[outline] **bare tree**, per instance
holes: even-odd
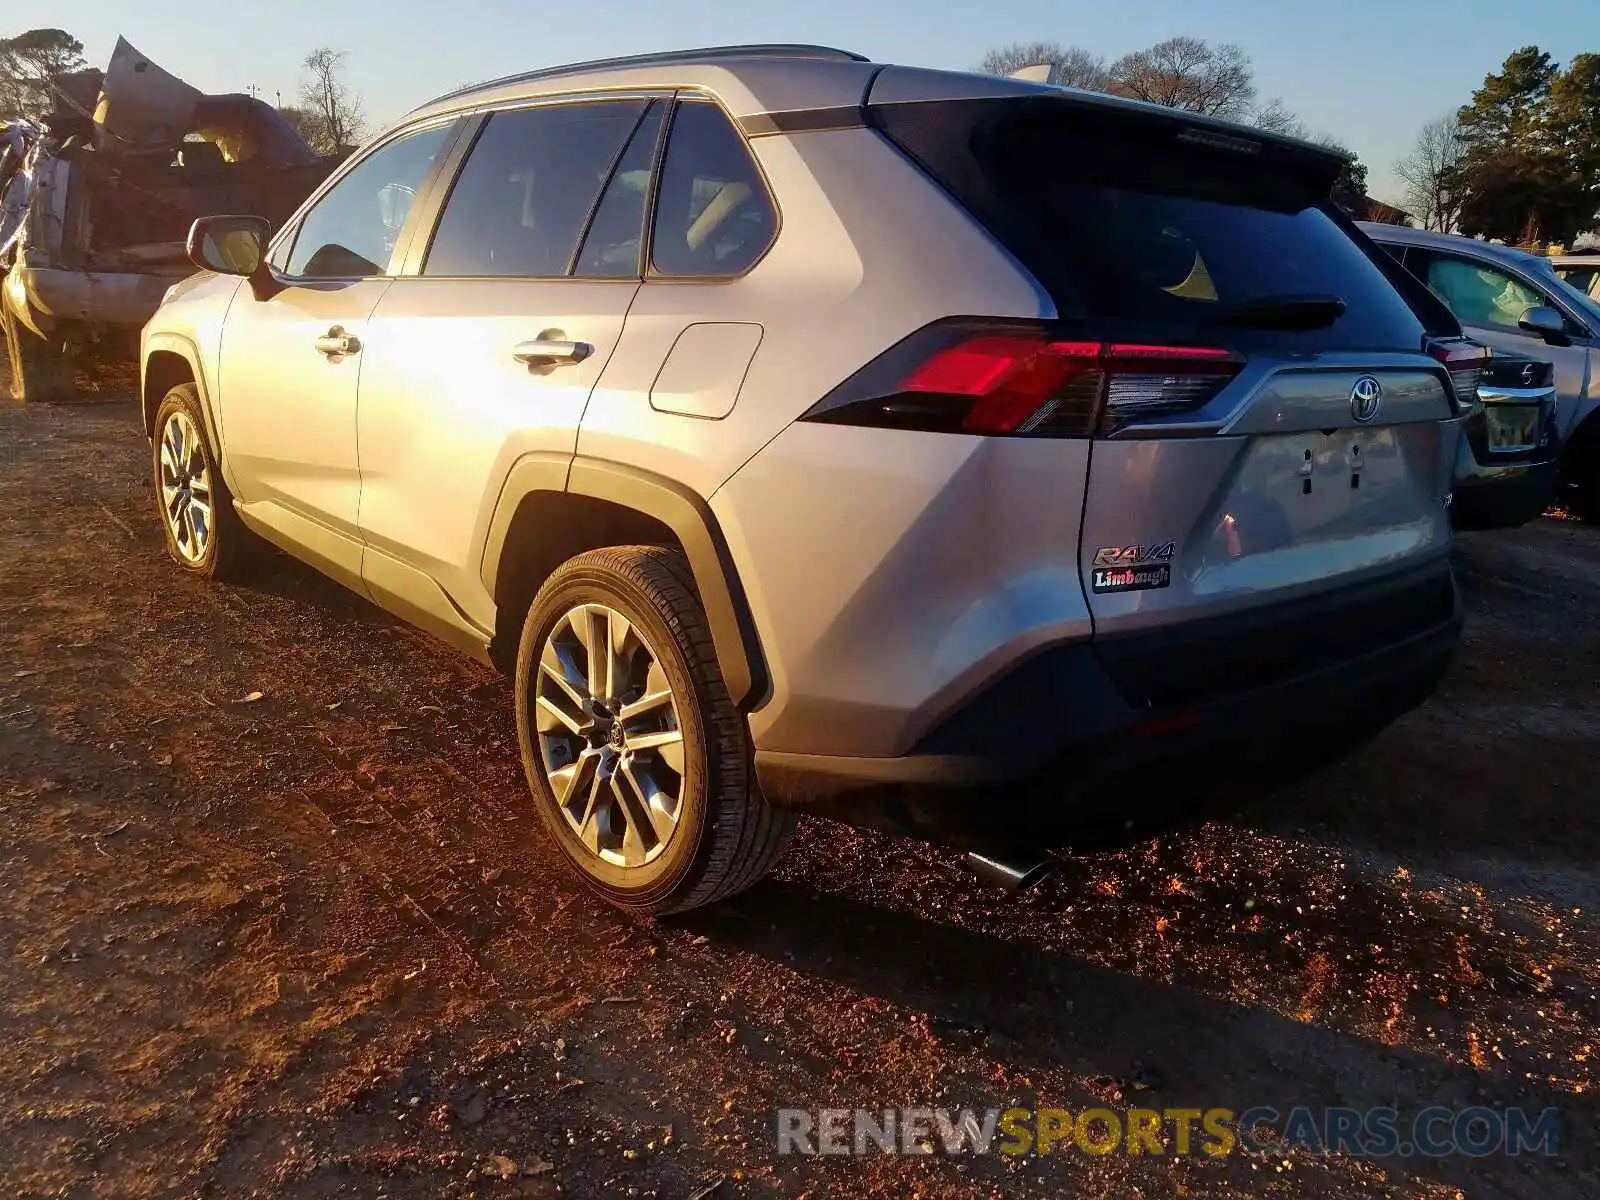
[[[321,122],[305,109],[299,106],[285,105],[278,108],[279,113],[308,143],[314,146],[321,140]]]
[[[1257,108],[1250,119],[1250,123],[1260,129],[1274,133],[1303,138],[1307,136],[1307,131],[1303,122],[1284,103],[1281,98],[1275,97]]]
[[[1108,77],[1104,58],[1078,46],[1067,47],[1055,42],[1039,41],[1026,43],[1015,43],[989,51],[977,69],[986,74],[1008,76],[1025,67],[1048,65],[1051,69],[1048,81],[1057,85],[1095,91],[1105,91],[1108,84]]]
[[[361,98],[349,88],[342,75],[346,52],[319,46],[303,60],[304,75],[301,87],[301,102],[315,137],[311,139],[315,148],[324,153],[341,153],[353,148],[361,138],[364,115]]]
[[[1395,165],[1395,172],[1405,187],[1405,203],[1408,209],[1421,220],[1427,229],[1449,232],[1456,226],[1466,195],[1464,168],[1467,149],[1457,117],[1452,114],[1437,118],[1423,127],[1410,154]]]
[[[1252,110],[1256,92],[1250,60],[1239,46],[1229,43],[1212,45],[1198,38],[1176,37],[1119,58],[1108,72],[1113,92],[1169,107],[1220,117],[1244,117]]]

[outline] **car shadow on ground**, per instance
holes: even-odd
[[[1016,903],[994,927],[966,926],[950,907],[927,913],[875,904],[848,893],[830,893],[793,878],[769,881],[730,905],[686,918],[689,926],[727,948],[742,950],[878,1000],[922,1013],[941,1042],[977,1049],[991,1061],[1026,1078],[1061,1069],[1098,1087],[1088,1096],[952,1095],[942,1103],[1081,1107],[1110,1098],[1112,1107],[1157,1109],[1271,1106],[1286,1114],[1294,1106],[1392,1107],[1405,1119],[1431,1106],[1517,1105],[1534,1114],[1551,1107],[1561,1109],[1561,1170],[1586,1173],[1596,1166],[1585,1136],[1600,1116],[1600,1106],[1590,1099],[1321,1024],[1283,1016],[1242,996],[1233,999],[1099,965],[1043,944],[1035,931],[1084,919],[1054,899]],[[1467,1186],[1490,1175],[1508,1182],[1528,1171],[1555,1172],[1552,1160],[1475,1160],[1458,1156],[1445,1159],[1388,1159],[1382,1165],[1393,1177]],[[1223,949],[1190,929],[1185,954],[1202,956]],[[1347,944],[1355,951],[1365,936],[1359,916],[1348,921]],[[1546,1195],[1568,1194],[1550,1178]],[[1587,1185],[1574,1184],[1570,1194],[1583,1195]]]

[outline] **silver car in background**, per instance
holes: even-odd
[[[1172,110],[992,77],[875,64],[843,51],[783,46],[707,50],[575,65],[492,82],[426,103],[353,157],[273,238],[250,216],[196,221],[189,252],[207,270],[175,287],[143,334],[143,394],[157,500],[177,566],[201,577],[237,573],[263,538],[512,675],[523,764],[542,825],[576,873],[610,902],[654,914],[703,905],[755,883],[778,856],[796,811],[818,812],[960,846],[1005,869],[1097,831],[1138,831],[1280,788],[1368,738],[1431,693],[1459,637],[1447,504],[1457,440],[1483,357],[1444,308],[1326,202],[1344,160],[1317,146]]]
[[[1555,367],[1563,501],[1579,515],[1592,522],[1600,522],[1600,305],[1560,278],[1555,260],[1464,237],[1386,225],[1366,224],[1362,228],[1447,304],[1472,338],[1492,347],[1548,361]]]

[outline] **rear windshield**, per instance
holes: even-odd
[[[874,111],[885,131],[993,231],[1051,293],[1063,320],[1308,353],[1330,349],[1419,350],[1424,325],[1381,268],[1323,205],[1337,168],[1325,155],[1241,140],[1235,146],[1204,129],[1183,136],[1185,125],[1168,117],[1103,113],[1068,101],[1011,99],[892,105]],[[1342,317],[1322,303],[1321,328],[1290,328],[1315,298],[1343,300]]]

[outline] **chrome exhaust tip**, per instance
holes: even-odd
[[[1003,859],[970,851],[965,857],[966,866],[982,880],[1012,894],[1024,893],[1036,887],[1053,873],[1054,865],[1050,859]]]

